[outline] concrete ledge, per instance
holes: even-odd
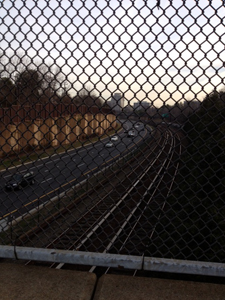
[[[140,277],[132,277],[121,275],[104,275],[97,281],[95,274],[70,270],[64,270],[50,269],[46,267],[36,266],[26,266],[15,261],[11,263],[0,263],[0,282],[1,300],[57,300],[61,299],[66,300],[74,299],[81,300],[170,300],[225,300],[225,285],[220,284],[204,283],[195,282],[154,278]]]
[[[203,283],[187,281],[178,281],[174,280],[139,277],[132,277],[120,275],[103,275],[98,282],[97,288],[95,294],[94,300],[167,300],[225,300],[225,285],[207,283]]]
[[[91,300],[93,295],[94,290],[96,283],[96,278],[95,274],[68,270],[62,270],[50,269],[45,267],[27,266],[15,263],[0,263],[0,282],[1,300],[19,300],[17,299],[26,300],[60,300],[67,300],[74,299]]]

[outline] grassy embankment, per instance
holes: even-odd
[[[225,262],[225,254],[224,250],[225,244],[224,234],[225,230],[225,153],[225,109],[224,96],[220,93],[213,93],[204,100],[198,112],[190,116],[184,128],[185,133],[189,140],[189,144],[185,152],[181,158],[181,164],[180,171],[172,192],[168,199],[166,208],[157,224],[155,234],[149,244],[146,255],[157,257],[218,262]]]
[[[46,148],[42,147],[41,149],[35,148],[36,149],[29,148],[24,150],[17,153],[17,152],[12,153],[1,158],[1,161],[0,170],[3,170],[8,168],[13,167],[26,163],[33,161],[35,161],[42,158],[49,157],[55,154],[66,152],[77,148],[82,147],[100,140],[102,140],[114,134],[120,130],[121,126],[121,125],[117,124],[117,128],[114,129],[101,136],[90,137],[81,141],[79,140],[71,144],[68,144],[60,145],[56,147],[48,147]]]

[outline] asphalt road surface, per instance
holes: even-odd
[[[105,147],[110,138],[98,141],[92,144],[65,152],[60,154],[56,154],[46,158],[35,161],[0,172],[1,179],[0,184],[1,195],[0,196],[0,218],[3,219],[7,217],[17,217],[22,214],[43,203],[73,186],[82,181],[93,173],[97,172],[122,156],[137,148],[149,134],[149,130],[142,124],[139,126],[127,122],[123,124],[124,129],[117,134],[118,140],[113,142],[114,146],[110,148]],[[35,175],[35,184],[27,186],[20,190],[6,191],[4,187],[6,183],[14,173],[25,173],[28,171],[33,171]],[[135,132],[135,137],[129,138],[126,132],[132,128]]]

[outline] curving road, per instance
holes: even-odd
[[[96,142],[87,146],[71,150],[60,154],[56,154],[44,159],[42,159],[0,172],[1,179],[0,184],[1,195],[0,214],[0,220],[9,217],[17,217],[66,190],[84,180],[87,176],[92,174],[107,166],[117,159],[138,147],[148,135],[148,131],[143,124],[137,127],[133,126],[133,124],[129,122],[123,124],[124,128],[118,135],[119,139],[114,144],[113,148],[106,148],[105,146],[110,138],[108,138]],[[21,190],[9,191],[5,191],[4,187],[11,175],[17,172],[26,173],[28,170],[33,171],[35,175],[35,184],[24,188]],[[131,128],[135,129],[135,138],[128,138],[125,132]]]

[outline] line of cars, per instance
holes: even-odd
[[[107,142],[105,146],[106,148],[110,148],[114,146],[114,143],[112,143],[118,141],[118,136],[112,136],[109,142]],[[132,138],[130,137],[135,137],[135,135],[136,135],[134,130],[132,129],[126,132],[127,133],[127,137]]]
[[[110,148],[114,146],[114,143],[112,143],[118,141],[118,136],[114,136],[112,137],[111,137],[110,141],[106,143],[105,147],[108,148]]]

